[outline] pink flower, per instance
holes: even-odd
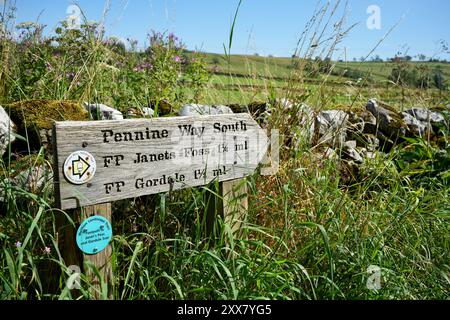
[[[44,253],[46,254],[50,254],[51,252],[51,248],[46,246],[44,249]]]
[[[19,248],[23,245],[22,244],[20,241],[17,241],[15,244],[16,247]]]
[[[179,56],[175,56],[174,59],[174,61],[178,63],[181,62],[181,57]]]

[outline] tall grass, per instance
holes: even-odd
[[[380,154],[374,159],[367,160],[351,180],[345,179],[345,164],[329,157],[318,147],[312,148],[308,140],[300,138],[292,144],[282,139],[280,170],[273,176],[262,176],[257,172],[247,179],[249,194],[248,220],[243,223],[241,236],[237,237],[221,217],[217,216],[215,232],[206,237],[209,194],[215,185],[115,202],[113,208],[112,268],[113,266],[114,299],[448,299],[449,273],[449,251],[448,224],[450,209],[448,181],[425,170],[419,178],[411,168],[397,165],[408,150],[401,147],[390,155]],[[30,168],[48,161],[49,156],[43,148],[36,157],[20,157],[9,165],[8,159],[14,155],[8,154],[0,161],[1,206],[0,225],[0,299],[91,299],[93,286],[85,274],[81,274],[81,289],[70,291],[65,283],[74,279],[58,248],[57,218],[63,216],[73,225],[69,215],[53,207],[53,195],[49,188],[31,189],[18,185],[14,179],[24,166]],[[325,77],[318,87],[306,94],[298,94],[306,88],[303,79],[308,76],[307,59],[317,53],[328,56],[348,28],[344,27],[345,16],[337,16],[338,2],[334,5],[319,5],[298,43],[299,63],[287,82],[285,91],[276,91],[268,79],[262,96],[272,98],[272,112],[269,128],[278,129],[287,137],[298,137],[292,133],[306,129],[296,116],[301,103],[308,102],[319,110],[333,95]],[[104,80],[96,68],[96,54],[101,51],[101,42],[93,39],[84,69],[89,80],[82,97],[95,99],[103,94],[92,87],[94,82]],[[381,267],[381,290],[372,290],[367,287],[368,269],[372,264]],[[230,67],[233,32],[241,1],[235,13],[226,54]],[[291,110],[275,104],[275,98],[288,98],[296,102]],[[69,97],[70,86],[66,91],[55,93],[55,98]],[[106,283],[99,287],[101,297],[108,297]],[[242,98],[246,93],[242,90],[236,92],[236,98]],[[425,165],[432,163],[421,158]],[[324,38],[331,31],[333,37]]]

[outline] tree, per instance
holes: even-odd
[[[435,86],[440,90],[444,90],[446,89],[446,85],[443,73],[441,68],[439,67],[438,67],[434,70],[433,77],[433,81]]]
[[[404,86],[416,86],[417,80],[418,79],[417,75],[417,71],[413,68],[411,68],[410,64],[400,61],[401,62],[396,62],[396,66],[392,69],[391,74],[390,74],[388,79],[394,82],[399,85]]]
[[[431,86],[432,82],[432,75],[428,66],[424,65],[419,65],[414,68],[418,71],[417,72],[416,87],[422,88],[428,88]]]
[[[371,61],[376,62],[383,62],[383,59],[378,55],[377,55],[371,59],[373,60]]]
[[[427,59],[426,55],[422,54],[418,54],[417,56],[420,61],[425,61]]]

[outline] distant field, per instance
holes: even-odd
[[[280,78],[287,78],[292,71],[292,58],[280,57],[269,57],[238,55],[232,55],[230,61],[230,66],[228,69],[228,62],[224,55],[207,53],[206,60],[211,67],[217,66],[220,72],[251,76],[252,75],[257,75],[265,77]],[[355,62],[336,62],[336,69],[341,70],[349,68],[365,72],[369,72],[373,74],[376,80],[387,80],[395,64],[391,62]],[[425,66],[432,70],[438,67],[442,69],[446,80],[450,80],[450,63],[424,62],[410,62],[416,65],[420,65]]]
[[[341,74],[345,69],[357,70],[371,74],[371,83],[365,82],[359,83],[355,80],[344,76],[322,74],[314,78],[301,78],[293,77],[292,58],[231,55],[230,64],[224,55],[207,53],[205,58],[212,72],[212,75],[207,93],[202,102],[215,104],[220,103],[246,103],[256,100],[266,100],[271,92],[282,94],[289,90],[289,94],[311,96],[316,96],[312,93],[320,90],[325,98],[320,101],[306,101],[321,108],[333,108],[340,107],[361,108],[368,99],[375,97],[392,104],[402,109],[412,105],[426,105],[431,107],[446,101],[448,102],[449,97],[448,92],[440,92],[436,89],[430,89],[402,88],[387,80],[395,64],[391,62],[334,62],[334,70]],[[416,66],[424,66],[431,70],[440,67],[448,84],[450,78],[450,63],[420,62],[410,62]]]

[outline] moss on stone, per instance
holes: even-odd
[[[51,129],[53,121],[60,121],[71,120],[75,121],[82,120],[88,120],[88,113],[79,103],[70,101],[48,100],[28,100],[17,102],[7,105],[11,111],[11,117],[16,124],[17,125],[22,128],[47,129],[47,130]]]

